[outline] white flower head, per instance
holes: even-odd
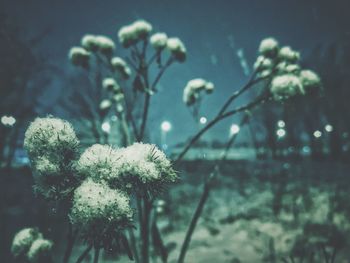
[[[109,91],[113,91],[121,89],[120,88],[118,84],[115,80],[114,78],[104,78],[102,84],[103,88]]]
[[[69,56],[68,54],[69,59],[73,65],[78,66],[80,66],[84,68],[88,68],[89,64],[90,54],[90,52],[85,49],[81,47],[72,47],[69,52]]]
[[[280,48],[278,56],[281,61],[285,61],[289,63],[295,63],[299,61],[300,57],[300,53],[296,51],[294,51],[291,47],[287,46]]]
[[[79,141],[71,124],[64,120],[58,118],[50,117],[46,117],[44,118],[36,118],[29,126],[25,133],[24,146],[28,153],[30,157],[48,156],[63,157],[63,156],[67,157],[75,154]]]
[[[115,49],[115,44],[113,40],[108,37],[100,35],[101,36],[96,36],[96,43],[97,41],[99,51],[103,54],[109,57],[112,55]]]
[[[320,77],[313,71],[311,70],[301,70],[299,77],[305,89],[315,88],[319,88],[322,85]]]
[[[167,48],[175,59],[180,62],[184,62],[186,59],[186,49],[182,41],[178,38],[168,38],[167,43]]]
[[[117,177],[122,178],[123,186],[128,188],[124,190],[128,190],[146,189],[155,194],[161,190],[164,186],[166,184],[174,182],[178,177],[172,167],[171,163],[167,158],[165,154],[154,145],[139,143],[135,143],[128,147],[120,149],[118,151],[120,157],[118,160],[119,165]]]
[[[111,64],[114,70],[118,72],[124,79],[128,79],[129,78],[131,74],[131,70],[129,66],[127,64],[122,58],[118,57],[113,57],[111,60]]]
[[[168,38],[166,34],[164,33],[154,33],[150,38],[150,42],[153,48],[158,51],[162,50],[167,46],[167,42]]]
[[[125,26],[124,26],[119,30],[118,35],[120,43],[126,48],[137,43],[139,41],[146,38],[148,35],[151,30],[152,32],[152,25],[146,21],[144,20],[138,20],[133,23],[129,25]]]
[[[129,198],[123,193],[118,190],[109,188],[104,182],[98,183],[94,182],[92,179],[88,178],[74,191],[73,204],[70,215],[70,218],[73,224],[78,226],[86,234],[92,238],[96,238],[101,235],[106,233],[107,229],[115,230],[117,228],[122,229],[130,223],[132,216],[132,211],[129,202]]]
[[[32,244],[27,254],[27,259],[32,263],[44,262],[44,260],[49,260],[50,258],[51,251],[53,246],[53,242],[49,240],[40,238],[37,238]]]
[[[11,247],[11,252],[15,258],[25,255],[31,246],[34,241],[39,238],[42,238],[42,234],[35,228],[25,228],[15,234]]]
[[[195,78],[197,79],[193,79],[188,82],[184,89],[183,96],[183,100],[185,104],[189,106],[194,104],[200,96],[200,92],[205,90],[208,94],[212,93],[214,89],[214,84],[205,80],[201,78]]]
[[[276,100],[280,100],[289,98],[294,96],[298,94],[304,94],[304,91],[302,83],[299,77],[296,76],[292,74],[283,74],[285,75],[276,76],[272,81],[270,90]]]
[[[113,147],[107,145],[95,144],[85,150],[79,159],[76,165],[76,169],[84,178],[89,177],[93,179],[98,182],[102,180],[108,181],[110,178],[114,178],[119,172],[118,169],[119,162],[118,164],[119,155],[116,149],[112,148]]]
[[[109,109],[112,105],[112,103],[109,99],[105,99],[103,100],[102,100],[99,107],[101,110],[105,110]]]
[[[299,73],[301,69],[299,65],[297,64],[291,64],[286,61],[281,61],[283,62],[278,63],[278,65],[276,66],[278,74],[285,74],[290,73],[297,74]]]
[[[273,60],[267,57],[260,55],[257,59],[255,63],[254,64],[254,69],[258,71],[259,72],[266,70],[270,70],[270,72],[273,68],[274,64]]]
[[[278,41],[276,39],[272,38],[267,38],[262,40],[259,47],[259,51],[260,55],[270,58],[275,58],[278,53],[279,45]]]
[[[98,50],[99,46],[99,45],[98,41],[95,35],[88,34],[84,36],[83,37],[81,40],[81,45],[84,49],[88,51],[95,52]]]

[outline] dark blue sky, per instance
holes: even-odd
[[[82,35],[86,33],[106,34],[116,39],[118,28],[139,18],[145,19],[152,23],[155,30],[164,31],[170,36],[179,36],[188,48],[188,59],[186,63],[177,65],[171,68],[161,82],[162,90],[153,100],[150,126],[158,128],[160,122],[166,118],[174,123],[174,129],[169,138],[178,141],[183,139],[196,129],[186,108],[182,103],[182,91],[187,81],[193,78],[202,77],[215,83],[216,89],[215,94],[208,98],[204,107],[204,115],[210,116],[229,94],[246,80],[234,50],[230,48],[228,37],[233,36],[236,48],[243,48],[251,66],[254,62],[257,46],[263,37],[274,36],[284,45],[289,45],[301,51],[305,57],[318,44],[327,44],[350,34],[349,1],[329,1],[307,0],[301,1],[265,0],[204,0],[145,0],[141,1],[99,0],[0,0],[1,10],[11,16],[28,36],[33,36],[49,27],[52,31],[37,48],[37,52],[43,54],[69,73],[73,68],[67,63],[67,52],[71,46],[78,44]],[[214,130],[208,136],[227,133],[227,122]],[[214,55],[217,59],[216,66],[210,61]]]

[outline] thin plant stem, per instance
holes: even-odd
[[[79,257],[76,262],[77,263],[81,263],[87,255],[91,250],[93,246],[92,244],[88,246]]]
[[[180,252],[179,258],[178,259],[178,263],[184,263],[185,255],[188,250],[191,239],[196,226],[201,215],[205,204],[209,196],[211,188],[212,183],[214,179],[218,174],[219,170],[219,163],[223,162],[227,158],[227,154],[229,150],[233,144],[237,136],[237,134],[231,136],[228,142],[219,162],[215,166],[214,170],[204,184],[203,191],[199,202],[197,206],[194,214],[192,218],[184,239]],[[249,119],[249,114],[246,114],[241,121],[240,126],[244,125]]]
[[[99,259],[100,251],[100,247],[95,247],[94,261],[92,262],[97,263],[98,263]]]
[[[69,221],[69,225],[67,239],[67,245],[64,256],[63,263],[68,263],[70,258],[75,241],[78,233],[78,230],[74,231],[73,230],[72,224]]]
[[[133,255],[136,263],[139,263],[140,261],[137,249],[135,236],[134,231],[133,229],[129,229],[128,231],[129,235],[129,239],[131,244],[131,247],[133,251]]]
[[[149,261],[149,228],[150,220],[149,222],[150,217],[151,207],[147,194],[146,193],[143,197],[143,209],[144,207],[142,225],[141,229],[142,245],[142,249],[141,253],[142,257],[142,262],[144,263],[148,263]]]

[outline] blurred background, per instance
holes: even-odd
[[[260,41],[267,37],[273,37],[301,52],[301,65],[316,71],[322,79],[323,87],[319,92],[284,103],[269,103],[253,113],[247,125],[240,127],[242,116],[227,119],[206,133],[177,166],[182,180],[164,196],[165,206],[162,216],[162,230],[170,252],[170,261],[175,257],[179,244],[200,194],[199,187],[217,162],[230,136],[237,133],[237,139],[221,169],[222,179],[216,183],[193,239],[187,262],[275,262],[280,262],[291,255],[295,258],[307,257],[312,249],[318,254],[320,243],[331,255],[336,248],[336,262],[349,262],[350,207],[349,203],[350,115],[350,32],[349,1],[327,1],[307,0],[301,1],[253,0],[249,1],[167,0],[132,1],[54,0],[0,0],[0,237],[0,262],[11,262],[10,245],[14,234],[23,227],[37,226],[56,242],[55,252],[58,259],[62,249],[61,245],[66,227],[62,222],[62,216],[32,191],[33,181],[28,158],[23,148],[24,131],[35,117],[49,114],[69,120],[75,127],[84,147],[98,142],[119,145],[120,132],[114,128],[116,118],[100,118],[86,109],[85,101],[81,99],[81,94],[90,94],[95,85],[84,72],[71,65],[68,59],[68,50],[79,43],[84,34],[104,34],[117,41],[117,33],[120,27],[137,19],[145,19],[153,25],[154,31],[165,31],[170,36],[178,36],[186,45],[188,56],[185,63],[175,65],[168,70],[160,82],[150,110],[146,141],[157,144],[171,157],[179,153],[190,137],[211,119],[229,95],[246,83],[252,71]],[[182,100],[183,89],[188,81],[194,78],[204,78],[215,83],[215,92],[203,100],[198,121],[194,119]],[[117,52],[121,57],[127,51],[117,44]],[[247,102],[252,94],[241,97],[239,103]]]

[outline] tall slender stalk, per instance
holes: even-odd
[[[93,246],[92,244],[88,246],[79,257],[76,262],[77,263],[81,263],[91,250]]]
[[[93,263],[98,263],[99,259],[100,251],[100,247],[95,247],[95,251]]]
[[[63,263],[68,263],[70,258],[75,241],[78,233],[78,231],[73,231],[73,228],[70,222],[69,221],[69,225],[67,239],[67,244],[63,260]]]
[[[196,226],[201,215],[205,204],[209,196],[211,188],[212,183],[218,174],[219,170],[219,165],[225,161],[229,150],[233,144],[238,134],[234,134],[236,135],[231,136],[227,144],[219,162],[215,165],[214,170],[204,184],[203,191],[199,202],[197,206],[194,214],[192,218],[187,231],[181,248],[180,253],[178,260],[178,263],[183,263],[185,258],[186,253],[188,250],[191,239]],[[240,126],[243,126],[249,119],[249,114],[246,114],[242,119]]]

